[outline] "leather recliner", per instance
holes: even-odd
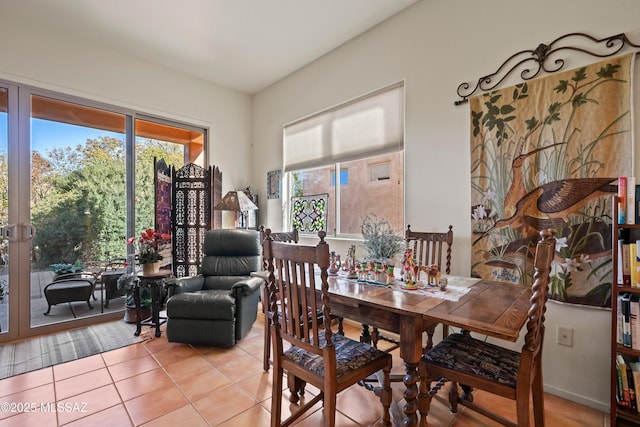
[[[251,277],[251,273],[259,271],[262,263],[260,236],[259,231],[239,229],[218,229],[208,231],[205,236],[203,250],[204,254],[199,276],[179,278],[168,284],[167,319],[166,333],[168,341],[202,345],[225,346],[232,346],[250,330],[256,319],[262,279],[258,277]]]

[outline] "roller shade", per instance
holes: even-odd
[[[286,125],[283,134],[284,161],[283,168],[285,172],[313,168],[396,151],[403,149],[404,143],[404,83],[394,85]]]

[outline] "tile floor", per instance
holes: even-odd
[[[164,335],[154,339],[149,331],[143,331],[151,338],[142,343],[13,377],[0,381],[0,426],[109,426],[201,426],[258,427],[270,425],[271,374],[262,371],[263,324],[260,316],[250,333],[233,348],[196,347],[168,342]],[[354,386],[338,395],[337,427],[381,426],[379,402],[372,393],[359,386]],[[546,427],[597,427],[608,426],[607,414],[549,395],[545,395]],[[473,426],[490,427],[498,424],[461,406],[456,416],[448,410],[445,392],[441,391],[433,401],[428,420],[430,426]],[[487,403],[497,408],[504,408],[503,415],[513,416],[513,402],[478,392],[474,394],[476,402]],[[317,409],[297,422],[296,426],[321,426],[323,419],[319,404]],[[396,399],[402,399],[403,384],[393,383]],[[346,324],[347,335],[358,336],[358,328]],[[6,403],[14,403],[13,409],[24,409],[21,413],[7,411]],[[291,410],[285,392],[283,416]],[[402,372],[402,366],[394,366],[394,372]],[[307,393],[314,393],[313,388],[307,387]],[[395,353],[394,360],[400,360]]]

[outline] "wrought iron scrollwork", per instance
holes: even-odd
[[[524,50],[516,53],[507,59],[494,73],[481,77],[472,89],[470,83],[464,82],[457,87],[457,94],[461,99],[454,102],[455,106],[468,102],[468,98],[478,91],[491,91],[497,87],[515,70],[522,69],[520,75],[523,80],[529,80],[535,77],[542,71],[549,73],[557,72],[563,68],[565,61],[561,58],[554,59],[549,57],[558,52],[567,50],[580,52],[597,57],[607,57],[615,55],[628,45],[634,48],[640,48],[640,45],[632,43],[623,32],[603,39],[598,39],[583,33],[570,33],[557,38],[548,45],[540,43],[534,50]],[[582,41],[584,45],[564,45],[570,38],[577,41]]]

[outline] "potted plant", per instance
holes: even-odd
[[[385,264],[394,264],[396,255],[401,252],[404,246],[404,239],[393,230],[390,223],[384,219],[380,219],[374,214],[368,214],[363,219],[361,225],[361,231],[364,241],[364,248],[366,251],[369,262],[379,262]]]
[[[127,240],[127,244],[133,245],[137,245],[137,254],[138,262],[143,268],[144,274],[150,274],[158,271],[159,267],[159,263],[163,258],[161,251],[170,241],[170,235],[158,232],[154,229],[148,228],[138,237],[132,237]]]
[[[81,273],[84,269],[84,265],[79,261],[81,260],[76,260],[74,264],[62,263],[57,263],[49,265],[49,270],[54,271],[54,279],[61,275]]]

